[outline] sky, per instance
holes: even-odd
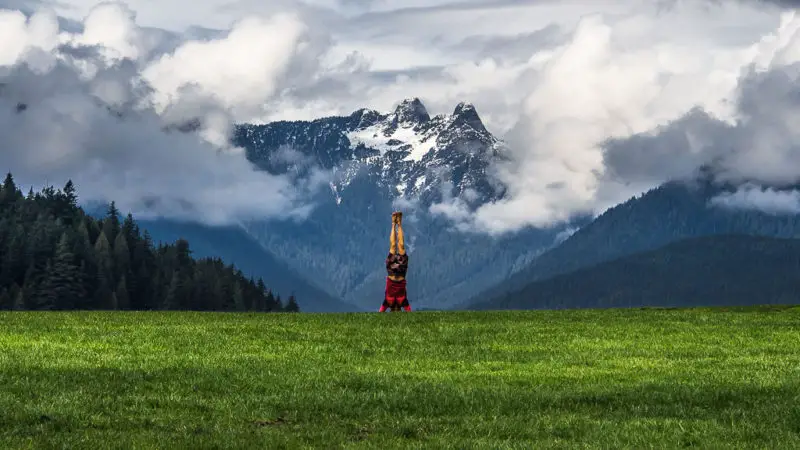
[[[473,103],[490,131],[507,142],[512,159],[494,168],[511,195],[503,201],[452,217],[476,229],[495,233],[558,223],[578,214],[596,213],[671,179],[688,175],[702,165],[713,164],[720,178],[745,182],[741,190],[718,200],[721,205],[762,208],[771,211],[800,211],[800,194],[775,191],[779,185],[800,181],[800,109],[796,86],[800,57],[800,17],[795,16],[796,1],[608,0],[317,0],[297,1],[213,0],[143,0],[103,3],[81,0],[0,0],[0,41],[5,43],[0,50],[0,169],[13,171],[23,183],[61,183],[72,177],[85,200],[116,200],[122,209],[141,215],[175,215],[210,223],[306,216],[313,208],[313,193],[326,187],[329,174],[314,170],[297,179],[258,172],[226,139],[232,123],[311,118],[351,112],[362,107],[388,111],[405,98],[420,97],[431,114],[450,113],[459,101]],[[199,115],[206,121],[199,135],[163,131]],[[19,102],[31,105],[22,115],[15,110]]]

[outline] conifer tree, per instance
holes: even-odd
[[[234,287],[234,304],[237,311],[245,311],[246,309],[244,298],[243,290],[241,285],[239,282],[235,282]]]
[[[124,274],[120,279],[115,291],[114,295],[117,302],[117,309],[125,310],[130,309],[130,303],[129,294],[126,282],[126,278]]]
[[[276,299],[271,290],[267,290],[266,299],[267,310],[271,312],[280,311],[281,307],[279,300]]]
[[[101,231],[94,246],[97,272],[96,271],[97,289],[94,298],[95,307],[102,309],[113,309],[113,304],[112,297],[114,285],[113,272],[113,263],[110,245],[106,235],[105,231]]]
[[[47,274],[47,296],[53,296],[52,301],[58,309],[72,309],[82,304],[86,294],[82,274],[80,268],[75,262],[75,257],[71,250],[71,246],[67,235],[65,232],[59,242],[56,252],[55,261],[51,269]]]
[[[179,284],[178,277],[175,273],[171,278],[170,282],[163,305],[163,309],[168,310],[177,310],[179,307],[179,302],[178,298],[179,292]]]
[[[119,233],[114,241],[113,252],[113,256],[115,272],[115,278],[119,279],[120,277],[129,276],[131,257],[127,240],[123,233]]]
[[[20,288],[21,289],[17,289],[17,293],[14,297],[14,301],[12,309],[19,311],[28,309],[27,306],[27,301],[25,297],[25,293],[24,289]]]
[[[293,294],[289,296],[286,307],[285,306],[285,311],[290,312],[299,312],[299,306],[294,295]]]
[[[0,293],[0,310],[7,310],[12,308],[13,304],[13,300],[11,296],[8,288],[3,287]]]

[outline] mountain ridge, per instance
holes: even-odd
[[[473,304],[471,309],[553,309],[576,308],[723,306],[742,306],[758,304],[798,304],[796,293],[800,287],[800,239],[730,234],[683,238],[656,249],[632,254],[531,283],[518,291]]]
[[[608,209],[589,224],[582,227],[559,245],[545,252],[528,265],[504,281],[481,292],[456,308],[465,308],[476,302],[483,302],[502,297],[521,290],[527,285],[596,264],[644,251],[651,250],[685,238],[724,234],[742,234],[758,236],[792,238],[800,237],[800,216],[795,214],[773,214],[756,210],[730,209],[712,204],[712,199],[721,194],[735,190],[737,185],[718,183],[704,170],[695,179],[671,181]]]

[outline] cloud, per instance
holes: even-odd
[[[506,135],[512,158],[496,166],[498,176],[508,187],[508,197],[500,201],[479,207],[469,219],[473,227],[493,233],[510,231],[526,226],[546,227],[584,213],[597,214],[614,204],[672,178],[684,176],[713,160],[722,179],[789,183],[799,176],[795,134],[797,128],[796,79],[800,23],[792,12],[784,15],[772,34],[756,26],[733,39],[716,20],[747,11],[759,14],[752,6],[742,4],[706,10],[677,4],[665,17],[634,10],[612,19],[609,15],[589,15],[580,20],[567,42],[548,53],[521,75],[530,85],[521,105],[519,119]],[[663,29],[708,19],[707,29],[722,28],[724,32],[686,36]],[[465,212],[448,211],[449,217],[462,218]],[[749,34],[750,43],[742,43],[742,35]]]
[[[122,210],[130,210],[142,216],[164,216],[218,224],[258,218],[301,217],[309,213],[315,191],[326,184],[327,174],[319,169],[306,171],[303,178],[271,175],[255,168],[238,148],[230,147],[227,140],[233,121],[245,118],[274,94],[296,55],[302,54],[302,23],[289,15],[237,23],[226,35],[204,42],[186,41],[169,54],[158,53],[162,43],[147,38],[154,35],[136,25],[134,12],[119,3],[104,3],[91,10],[79,35],[60,30],[54,13],[42,11],[28,18],[18,12],[0,12],[0,39],[16,44],[0,49],[0,128],[3,150],[0,154],[0,167],[13,172],[23,184],[64,183],[69,177],[75,181],[84,202],[115,200]],[[201,119],[199,132],[179,132],[174,127],[192,119]]]
[[[711,199],[710,203],[715,206],[734,209],[756,210],[776,215],[783,214],[796,214],[800,213],[800,191],[795,190],[783,191],[750,184],[745,184],[734,192],[721,194]]]
[[[300,45],[305,30],[302,22],[294,16],[282,14],[267,19],[255,18],[245,19],[238,23],[225,38],[207,41],[189,41],[177,48],[174,53],[163,55],[149,64],[142,72],[143,78],[157,89],[156,107],[159,112],[180,95],[182,87],[195,86],[195,93],[214,98],[221,106],[239,116],[257,115],[263,102],[274,94]]]
[[[313,118],[348,113],[363,107],[389,111],[401,98],[420,97],[431,114],[449,113],[459,101],[473,102],[490,131],[507,141],[510,159],[496,163],[492,170],[508,189],[505,200],[477,208],[466,197],[449,198],[434,212],[451,218],[459,228],[500,234],[527,226],[548,226],[582,213],[592,214],[666,180],[690,173],[699,165],[713,161],[720,178],[781,182],[792,180],[795,109],[792,87],[800,26],[793,15],[780,15],[781,8],[795,6],[786,1],[690,2],[686,1],[636,2],[621,0],[462,1],[326,0],[259,2],[251,0],[192,2],[177,0],[96,5],[86,0],[70,0],[54,5],[55,12],[83,26],[75,32],[50,12],[30,17],[13,11],[0,14],[0,40],[16,44],[0,47],[0,82],[6,83],[0,125],[16,148],[34,152],[27,157],[0,157],[0,164],[13,165],[34,180],[62,178],[89,160],[80,176],[89,184],[96,172],[105,175],[86,194],[97,198],[122,196],[142,210],[159,188],[171,199],[156,211],[215,210],[214,220],[308,210],[309,195],[330,175],[312,170],[272,177],[254,170],[237,150],[224,145],[231,122]],[[196,134],[162,133],[163,128],[181,126],[197,118],[203,126]],[[16,0],[14,9],[34,10],[41,4]],[[17,101],[31,103],[24,114],[13,113]],[[106,113],[110,110],[127,118],[125,125]],[[278,154],[288,164],[295,153]],[[192,177],[182,167],[203,175]]]
[[[334,50],[344,54],[355,47],[365,67],[354,71],[340,90],[327,91],[343,105],[366,106],[387,110],[399,97],[419,96],[433,114],[447,111],[454,103],[467,98],[476,105],[490,130],[507,141],[511,158],[497,163],[493,171],[507,187],[506,199],[474,209],[465,198],[448,198],[431,211],[452,219],[458,227],[498,234],[528,226],[546,227],[579,215],[601,213],[604,209],[667,180],[694,172],[737,136],[734,125],[741,112],[738,103],[748,66],[786,57],[792,39],[792,19],[780,18],[780,9],[750,2],[662,2],[656,6],[624,2],[506,2],[501,3],[438,4],[428,8],[372,13],[352,18],[353,31],[343,32]],[[519,40],[527,45],[510,45]]]
[[[664,177],[679,178],[689,175],[699,166],[711,167],[718,181],[749,186],[741,195],[752,195],[754,184],[762,185],[765,189],[759,192],[764,195],[773,194],[769,187],[786,187],[800,182],[800,87],[800,18],[793,13],[784,15],[777,32],[767,36],[751,48],[752,63],[742,68],[737,85],[730,96],[732,111],[728,117],[717,117],[696,109],[669,123],[650,131],[608,143],[604,157],[606,167],[624,179],[657,182]]]

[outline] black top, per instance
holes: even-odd
[[[387,272],[389,276],[398,276],[405,277],[407,272],[408,264],[409,259],[407,254],[403,255],[389,253],[386,259],[386,266]]]

